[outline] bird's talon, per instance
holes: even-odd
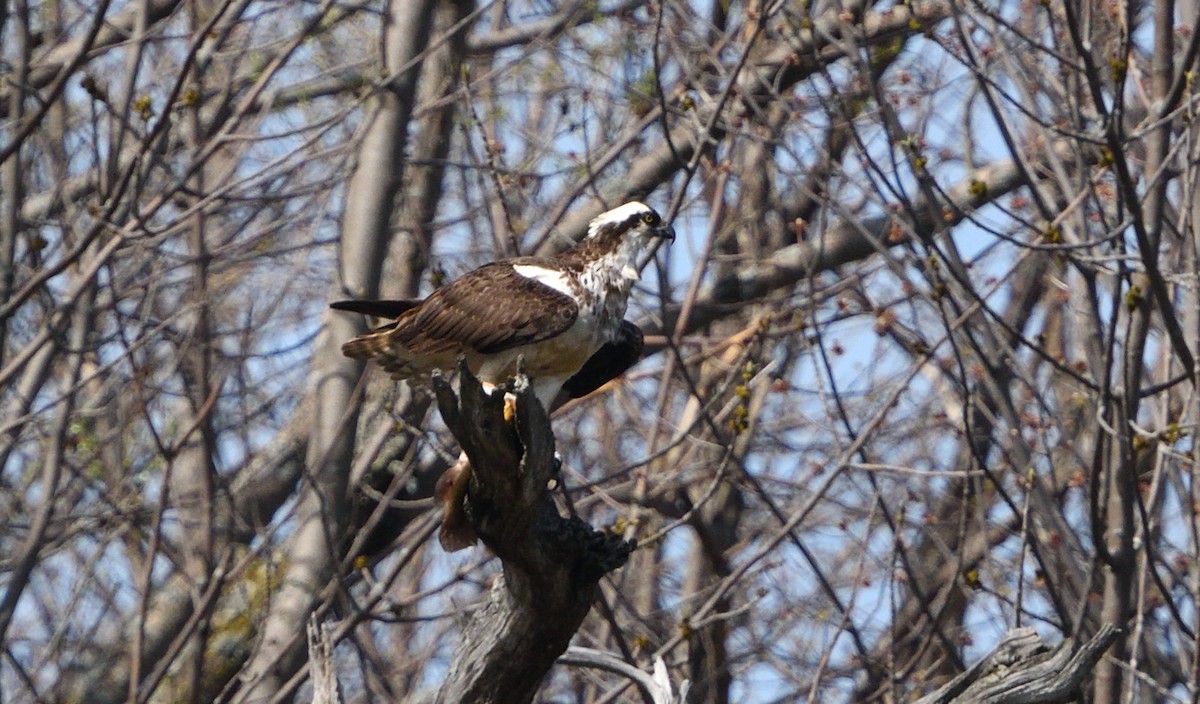
[[[511,423],[515,420],[516,406],[516,399],[515,395],[506,392],[504,396],[503,415],[504,421],[507,423]]]

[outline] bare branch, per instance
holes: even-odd
[[[1047,704],[1074,700],[1082,683],[1095,665],[1120,634],[1120,630],[1106,623],[1093,637],[1076,649],[1074,642],[1069,638],[1052,650],[1031,627],[1010,631],[991,653],[936,692],[919,699],[915,704]]]

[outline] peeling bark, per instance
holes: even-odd
[[[1069,638],[1052,651],[1031,628],[1011,630],[996,648],[983,659],[934,693],[918,700],[916,704],[1029,704],[1071,701],[1075,698],[1085,678],[1120,634],[1120,629],[1105,624],[1095,636],[1077,649]]]

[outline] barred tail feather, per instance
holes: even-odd
[[[444,364],[429,364],[396,340],[393,327],[389,326],[355,338],[343,344],[341,349],[345,356],[356,359],[374,361],[395,380],[410,379],[429,372],[433,368],[444,366]]]
[[[356,359],[372,359],[389,353],[391,349],[389,338],[390,329],[384,331],[365,334],[355,338],[343,344],[341,349],[345,356]]]

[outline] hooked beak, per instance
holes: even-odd
[[[653,231],[656,236],[671,242],[673,242],[675,238],[675,232],[672,226],[664,224]]]

